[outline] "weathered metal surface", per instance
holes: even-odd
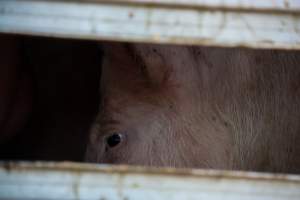
[[[98,0],[58,0],[52,1],[46,0],[0,0],[0,32],[69,38],[92,39],[120,41],[162,43],[208,45],[232,47],[233,46],[240,46],[260,48],[300,49],[300,0],[253,0],[215,0],[211,1],[205,0],[176,0],[172,2],[168,0],[156,1],[146,0],[114,0],[110,1]]]
[[[283,199],[290,200],[295,200],[300,198],[300,176],[243,172],[216,171],[210,170],[186,170],[145,168],[122,166],[95,165],[68,163],[8,163],[2,162],[0,165],[0,199],[8,199],[12,200],[19,199],[80,199],[115,200],[119,199],[124,200],[138,200],[142,199],[157,200],[165,199],[172,200],[198,199],[221,200],[227,199],[236,200],[266,200],[270,199],[275,200]]]
[[[257,10],[284,11],[299,11],[300,7],[300,0],[89,0],[96,2],[119,2],[139,4],[156,4],[172,6],[186,6],[201,7],[205,7],[221,9],[236,9],[240,10],[242,9],[249,10],[247,9]],[[86,0],[77,0],[80,1],[88,1]]]

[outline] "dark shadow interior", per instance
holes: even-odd
[[[78,161],[82,161],[84,156],[87,138],[90,126],[98,110],[99,97],[98,93],[101,64],[101,52],[99,47],[96,42],[47,38],[0,35],[0,40],[3,45],[5,41],[13,41],[14,47],[17,54],[13,59],[18,60],[18,71],[22,71],[30,81],[30,97],[32,100],[32,106],[29,113],[26,118],[26,122],[13,135],[0,140],[0,160],[50,160],[59,161],[63,160]],[[8,42],[7,46],[2,45],[0,52],[2,52],[2,60],[5,60],[7,49],[11,47],[10,43]],[[0,139],[4,133],[1,134],[1,125],[0,127]],[[4,99],[3,94],[0,94],[0,98]],[[2,77],[8,77],[3,74]]]

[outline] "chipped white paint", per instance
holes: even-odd
[[[56,200],[60,199],[119,200],[167,200],[185,200],[190,199],[229,200],[299,200],[300,196],[300,176],[290,175],[277,175],[258,173],[231,172],[225,171],[199,170],[185,170],[142,168],[123,166],[93,165],[69,163],[0,163],[0,199],[11,200],[23,199]]]
[[[158,3],[152,5],[144,4],[140,0],[140,5],[123,0],[123,3],[112,1],[96,1],[96,3],[88,3],[88,1],[74,2],[70,0],[47,1],[39,0],[0,0],[0,32],[45,36],[73,38],[139,42],[186,44],[213,45],[220,46],[243,46],[259,48],[271,48],[300,49],[300,12],[287,9],[283,12],[279,11],[285,1],[265,1],[269,4],[257,3],[257,7],[264,7],[274,8],[274,12],[267,12],[257,11],[257,8],[242,10],[229,10],[221,8],[213,8],[213,4],[216,5],[220,2],[228,7],[238,6],[240,2],[244,2],[241,7],[245,8],[250,6],[250,1],[238,1],[234,4],[228,2],[236,2],[234,1],[217,0],[210,2],[202,0],[194,1],[200,5],[207,5],[203,7],[164,6]],[[288,5],[294,5],[299,8],[299,0],[291,0]],[[188,3],[192,4],[193,0],[188,0]],[[163,0],[163,2],[168,2],[171,0]],[[178,0],[175,2],[182,2],[184,1]],[[255,2],[264,2],[256,0]]]

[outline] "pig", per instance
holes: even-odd
[[[17,133],[21,131],[29,120],[32,110],[32,92],[31,79],[22,61],[21,50],[21,40],[15,36],[5,35],[0,35],[0,52],[1,56],[0,63],[0,145],[14,137]]]
[[[84,157],[88,130],[97,113],[98,103],[98,86],[101,61],[99,55],[99,50],[97,42],[87,41],[77,41],[66,39],[15,36],[11,35],[0,35],[0,50],[1,54],[0,65],[0,160],[43,160],[60,161],[65,160],[82,162]],[[89,66],[84,68],[81,66]]]
[[[86,161],[90,162],[161,167],[192,168],[278,172],[283,173],[300,173],[300,52],[296,51],[270,50],[255,50],[243,48],[224,48],[197,46],[184,46],[149,44],[104,43],[102,47],[104,52],[102,67],[102,74],[100,87],[101,99],[98,115],[90,131],[90,139],[86,153]]]

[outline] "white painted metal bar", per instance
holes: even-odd
[[[88,1],[84,0],[57,0],[53,1],[45,0],[0,0],[0,32],[54,37],[88,39],[140,42],[206,45],[233,47],[242,46],[260,48],[300,49],[300,0],[211,0],[189,0],[185,1],[181,0],[151,0],[113,0],[109,1],[99,0]]]
[[[69,163],[0,163],[0,199],[11,200],[24,199],[55,200],[59,199],[120,200],[184,200],[201,200],[201,199],[214,200],[299,200],[300,196],[300,176],[290,175],[276,175],[260,173],[219,171],[207,170],[185,170],[165,169],[143,168],[123,166],[93,165]]]

